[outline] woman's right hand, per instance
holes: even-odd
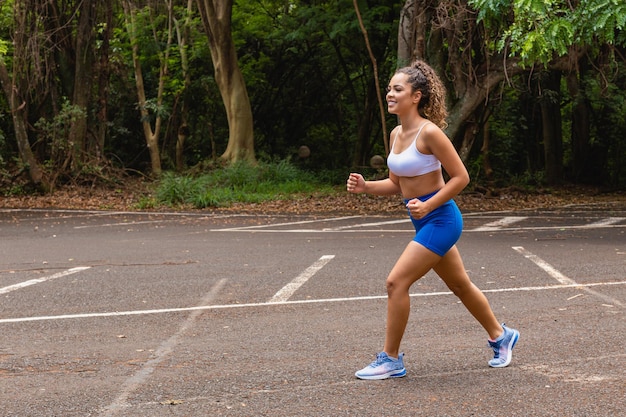
[[[365,181],[362,175],[358,173],[350,173],[349,177],[347,181],[347,191],[353,193],[360,193],[365,192]]]

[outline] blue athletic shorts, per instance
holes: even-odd
[[[445,203],[431,212],[422,219],[415,219],[409,215],[416,231],[415,237],[412,240],[423,246],[440,256],[444,256],[460,238],[463,226],[463,220],[459,209],[454,200],[450,200]],[[436,192],[417,198],[421,201],[426,201],[433,196]],[[406,205],[410,199],[404,199]]]

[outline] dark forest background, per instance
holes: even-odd
[[[138,1],[0,0],[0,153],[0,188],[5,195],[32,189],[51,191],[64,184],[107,182],[120,174],[157,177],[170,170],[187,176],[222,167],[238,158],[225,155],[232,131],[224,104],[224,92],[216,80],[217,63],[208,42],[221,38],[209,21],[211,8],[230,8],[230,33],[252,113],[253,161],[287,161],[328,181],[343,184],[347,171],[357,168],[373,175],[381,169],[371,168],[372,157],[387,154],[384,135],[397,123],[392,116],[381,114],[379,98],[396,68],[417,56],[433,64],[448,87],[451,120],[448,133],[468,167],[474,186],[586,184],[617,190],[626,188],[626,36],[623,29],[626,7],[621,1],[553,2],[560,7],[573,7],[570,18],[560,9],[547,9],[545,2],[349,0],[144,0]],[[209,11],[204,23],[197,7],[200,2]]]

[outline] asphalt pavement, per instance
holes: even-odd
[[[144,213],[97,211],[0,209],[0,383],[2,416],[570,416],[620,416],[626,408],[626,207],[617,204],[600,209],[580,205],[557,209],[465,214],[465,231],[458,245],[472,280],[485,292],[498,319],[522,333],[509,368],[493,369],[486,365],[492,354],[484,331],[433,272],[412,286],[411,315],[403,343],[407,377],[381,381],[360,381],[353,373],[368,364],[382,348],[386,312],[385,277],[411,236],[411,225],[402,212],[381,216],[262,215],[211,213]]]

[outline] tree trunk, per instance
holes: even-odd
[[[231,31],[231,24],[233,0],[197,0],[198,8],[208,37],[208,41],[215,72],[215,79],[225,106],[229,128],[229,135],[228,144],[222,158],[231,162],[242,160],[252,162],[256,161],[254,148],[253,119],[251,107],[243,76],[239,68]]]
[[[463,54],[471,53],[471,49],[459,43],[461,35],[467,28],[467,23],[471,20],[467,10],[460,7],[446,14],[429,0],[406,0],[401,14],[398,38],[398,65],[407,65],[415,59],[422,59],[428,62],[436,71],[449,90],[449,96],[452,100],[449,109],[447,135],[455,142],[460,141],[461,157],[466,158],[475,139],[475,135],[482,127],[468,122],[479,108],[484,105],[491,91],[506,78],[522,72],[522,68],[518,67],[514,59],[505,60],[501,57],[494,57],[491,62],[479,62],[477,67],[467,67],[474,60]]]
[[[496,70],[476,79],[475,83],[469,83],[464,88],[464,92],[449,110],[448,120],[448,126],[445,133],[453,140],[461,137],[464,142],[470,139],[467,135],[466,129],[473,125],[469,121],[477,113],[478,109],[484,106],[488,100],[489,94],[495,87],[505,79],[505,70]],[[475,135],[479,131],[482,126],[478,125],[473,127],[469,133]],[[522,72],[511,67],[509,75]],[[455,89],[455,95],[459,93]],[[466,154],[461,157],[466,157]]]
[[[24,108],[26,107],[26,102],[18,102],[18,94],[17,87],[13,82],[4,63],[0,58],[0,79],[11,113],[19,154],[24,164],[28,166],[29,173],[31,181],[37,185],[42,185],[47,188],[43,178],[43,173],[32,151],[28,138],[28,134]],[[18,53],[17,48],[15,53]],[[14,77],[16,75],[14,70]]]
[[[378,105],[381,124],[382,135],[382,139],[386,155],[389,155],[389,137],[388,139],[385,118],[385,110],[382,97],[378,72],[378,64],[370,43],[368,33],[363,22],[357,0],[353,0],[353,4],[360,26],[364,39],[372,64],[373,75],[374,77],[375,91]]]
[[[87,121],[88,107],[91,100],[93,38],[95,21],[95,13],[96,1],[89,2],[85,1],[80,4],[78,26],[75,41],[75,56],[74,83],[72,103],[85,112],[80,116],[73,119],[70,128],[68,140],[72,149],[72,164],[74,170],[78,169],[83,162],[85,150],[85,140],[87,133]]]
[[[180,172],[184,169],[185,165],[184,158],[184,144],[187,138],[189,133],[189,127],[184,123],[179,126],[177,133],[177,138],[175,150],[176,151],[175,155],[176,161],[176,170]]]
[[[27,14],[33,7],[31,3],[16,0],[14,4],[15,26],[13,43],[14,47],[11,72],[10,76],[4,60],[0,58],[0,82],[6,97],[14,128],[19,154],[22,161],[28,168],[30,179],[35,185],[42,186],[46,191],[50,188],[44,177],[44,173],[34,154],[29,141],[28,134],[27,114],[28,104],[25,99],[21,97],[20,84],[23,79],[28,76],[29,52],[27,48],[28,40],[31,36],[27,31],[26,21],[28,21]]]
[[[113,6],[111,1],[105,1],[103,7],[105,15],[105,21],[106,25],[102,33],[99,67],[97,72],[99,76],[98,81],[98,107],[97,120],[98,124],[96,138],[96,155],[97,159],[105,158],[103,154],[107,133],[108,119],[109,81],[110,70],[109,59],[110,41],[113,29]]]
[[[579,73],[572,72],[567,77],[567,84],[569,92],[574,102],[571,117],[571,148],[572,152],[571,173],[573,179],[577,182],[581,180],[586,183],[587,178],[581,178],[586,174],[588,174],[594,171],[591,166],[589,156],[591,151],[590,146],[590,107],[588,101],[583,92],[581,92],[579,80],[584,78],[585,74],[585,65],[581,63]]]
[[[190,35],[191,20],[193,9],[193,0],[188,0],[187,5],[187,11],[182,27],[175,19],[174,21],[178,38],[178,42],[181,59],[181,64],[184,81],[184,86],[182,96],[182,100],[180,124],[178,131],[175,152],[176,169],[180,172],[185,168],[184,156],[184,150],[185,142],[189,134],[188,120],[189,106],[189,89],[191,85],[191,78],[189,68],[189,61],[187,51],[187,46],[190,41],[191,33]]]
[[[555,185],[562,181],[563,167],[562,122],[560,108],[560,85],[561,75],[560,71],[550,71],[547,76],[543,78],[542,87],[542,96],[540,100],[542,119],[542,133],[544,148],[546,182],[551,185]]]
[[[479,123],[476,121],[470,121],[465,124],[463,139],[459,148],[458,152],[461,160],[466,161],[468,158],[477,136],[477,134],[480,129]]]
[[[415,59],[425,59],[427,48],[427,31],[430,12],[427,6],[427,0],[407,0],[401,10],[398,31],[398,56],[397,61],[398,67],[403,67],[409,65]]]
[[[135,74],[135,80],[144,135],[150,156],[152,172],[152,176],[160,176],[162,171],[158,141],[162,122],[162,118],[158,115],[156,117],[154,130],[150,122],[144,83],[141,65],[139,58],[139,48],[135,31],[136,29],[136,24],[134,20],[134,13],[133,6],[129,0],[124,0],[122,3],[124,8],[127,28],[132,47],[132,55]],[[160,105],[164,80],[164,75],[162,69],[159,84],[159,91],[157,101]]]
[[[437,72],[448,89],[448,106],[449,112],[447,134],[454,142],[462,141],[462,148],[467,150],[469,142],[474,141],[466,129],[471,126],[473,131],[477,131],[469,121],[480,106],[486,104],[493,89],[506,80],[531,70],[518,65],[518,59],[495,53],[488,48],[484,29],[476,20],[476,14],[468,8],[466,2],[448,2],[424,0],[405,0],[400,19],[398,37],[398,65],[406,65],[417,58],[427,61]],[[588,52],[583,47],[549,63],[549,67],[555,69],[564,68]]]
[[[352,164],[353,167],[361,167],[367,165],[367,157],[370,146],[370,141],[372,128],[377,108],[375,87],[373,82],[368,84],[367,95],[366,95],[362,113],[360,115],[358,125],[357,140],[355,144],[354,157]],[[384,151],[388,152],[387,147]]]
[[[493,171],[490,160],[490,136],[489,123],[490,122],[486,121],[483,127],[483,143],[481,148],[482,162],[482,166],[486,179],[488,183],[493,183]]]

